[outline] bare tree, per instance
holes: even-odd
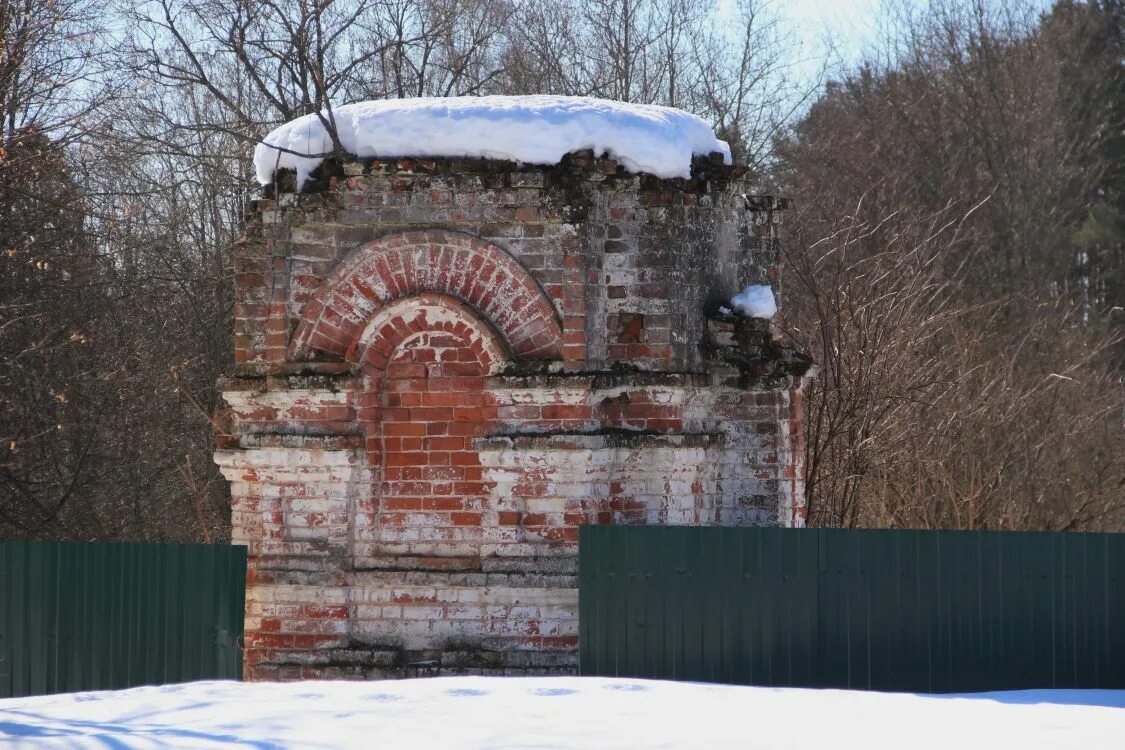
[[[227,246],[233,237],[220,232],[204,243],[183,225],[233,227],[229,205],[221,222],[207,222],[201,194],[157,218],[164,197],[184,198],[166,189],[190,183],[183,160],[172,169],[156,168],[159,155],[150,142],[132,138],[128,92],[138,89],[111,62],[115,35],[101,25],[107,14],[103,3],[70,1],[0,3],[3,138],[0,142],[0,496],[0,534],[51,538],[221,539],[228,515],[222,483],[209,481],[210,428],[192,400],[212,393],[215,374],[229,361],[229,295],[226,274],[197,262],[207,256],[199,248]],[[213,365],[197,380],[200,340],[213,344]],[[186,358],[195,368],[169,372]],[[207,311],[221,309],[226,298],[225,313],[208,319]],[[213,291],[215,305],[199,304]]]
[[[104,3],[97,0],[0,0],[0,113],[4,137],[11,138],[23,128],[33,124],[46,138],[57,143],[69,142],[89,132],[99,121],[98,110],[116,90],[110,86],[108,52],[102,44]]]
[[[936,4],[922,17],[913,17],[881,63],[872,62],[825,91],[780,150],[785,168],[780,178],[802,207],[790,249],[789,327],[824,367],[809,400],[809,489],[813,522],[828,525],[1079,529],[1125,526],[1125,386],[1114,353],[1121,340],[1121,313],[1071,283],[1076,233],[1106,193],[1107,140],[1120,130],[1114,106],[1077,111],[1060,63],[1082,39],[1082,27],[1038,20],[1025,6]]]
[[[791,40],[782,30],[770,4],[761,0],[738,0],[723,12],[714,0],[598,0],[594,2],[562,2],[522,7],[505,52],[506,66],[499,89],[506,93],[552,93],[591,96],[684,108],[714,123],[720,135],[730,141],[736,160],[749,165],[764,178],[773,141],[782,135],[816,87],[816,80],[796,84],[787,45]]]

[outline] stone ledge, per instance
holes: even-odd
[[[343,451],[352,451],[363,447],[363,434],[308,435],[267,433],[248,433],[240,436],[240,446],[242,450],[269,449],[276,448],[294,450]]]
[[[485,378],[485,387],[492,390],[542,388],[552,389],[567,388],[585,388],[596,390],[633,386],[638,387],[654,386],[663,387],[705,387],[713,384],[712,374],[704,372],[663,372],[619,369],[600,371],[584,371],[561,373],[527,371],[523,372],[509,372]]]
[[[257,445],[259,446],[244,446],[240,449],[223,449],[214,451],[214,460],[223,470],[258,469],[269,469],[279,476],[303,476],[305,481],[325,480],[334,476],[338,481],[345,481],[356,471],[369,471],[361,466],[357,450],[353,448],[326,448],[306,445],[298,447]]]
[[[481,451],[538,450],[598,450],[610,448],[665,447],[678,448],[704,448],[725,444],[725,436],[718,433],[689,433],[673,434],[642,431],[604,430],[597,433],[518,433],[503,435],[496,435],[474,439],[474,448]]]
[[[532,603],[548,605],[568,606],[577,603],[577,554],[573,550],[556,565],[544,564],[544,571],[509,572],[414,570],[397,570],[356,568],[346,573],[347,585],[353,589],[352,602],[369,601],[365,597],[365,589],[384,591],[393,586],[412,586],[436,589],[476,589],[479,597],[494,603]],[[544,590],[567,590],[566,594],[548,593]],[[370,601],[380,602],[384,600],[377,598]]]
[[[577,554],[569,550],[567,554],[510,557],[492,556],[481,557],[389,556],[362,558],[355,560],[353,572],[382,576],[397,583],[431,584],[435,581],[449,582],[449,574],[475,573],[485,575],[482,585],[504,580],[504,585],[527,585],[527,581],[533,581],[535,585],[558,586],[567,587],[577,572]]]
[[[350,365],[339,372],[322,372],[308,371],[297,373],[264,372],[240,376],[219,378],[217,382],[217,389],[223,393],[284,391],[335,392],[353,390],[359,386],[360,378],[351,369]],[[325,370],[336,369],[336,363],[322,363],[310,362],[303,365],[334,365]]]
[[[247,378],[260,378],[269,375],[283,376],[302,375],[345,375],[352,374],[352,365],[345,362],[323,362],[304,361],[300,362],[275,362],[265,363],[249,362],[236,364],[232,371],[232,378],[236,379]]]

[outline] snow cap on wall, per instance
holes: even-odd
[[[331,112],[343,150],[361,159],[408,156],[489,158],[537,164],[556,164],[568,153],[591,149],[597,154],[607,153],[629,171],[665,178],[690,177],[692,156],[718,152],[730,163],[730,149],[703,119],[679,109],[583,97],[539,96],[429,97],[368,101],[334,107]],[[313,113],[275,128],[255,149],[255,174],[262,185],[270,183],[277,169],[295,169],[299,188],[332,150],[332,142],[320,118]]]

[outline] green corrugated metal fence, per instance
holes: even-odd
[[[645,677],[744,684],[934,692],[960,692],[1032,688],[1125,688],[1125,534],[594,526],[582,528],[580,540],[580,671],[586,675]]]
[[[236,546],[129,543],[4,541],[0,543],[0,698],[85,690],[107,689],[215,678],[240,679],[247,548]]]

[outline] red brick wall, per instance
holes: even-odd
[[[253,679],[409,675],[412,662],[438,660],[441,670],[498,673],[570,671],[576,666],[577,604],[575,557],[579,526],[589,523],[798,524],[802,523],[800,360],[771,340],[766,324],[719,315],[717,305],[746,284],[776,278],[776,203],[748,200],[737,171],[704,164],[693,182],[627,175],[610,162],[574,157],[558,167],[540,168],[460,160],[355,164],[328,191],[260,200],[237,251],[236,372],[222,383],[230,428],[215,456],[232,485],[235,542],[249,544],[251,565],[247,618],[247,676]]]
[[[400,344],[384,373],[382,420],[369,426],[370,434],[378,433],[379,454],[368,457],[383,466],[379,512],[373,523],[382,529],[380,540],[387,543],[417,542],[471,544],[481,542],[482,514],[486,495],[479,458],[473,446],[473,438],[487,432],[496,408],[486,403],[482,385],[492,363],[484,352],[474,350],[467,336],[444,332],[419,333]]]

